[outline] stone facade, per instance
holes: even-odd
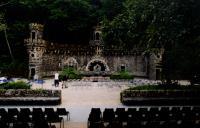
[[[158,74],[160,73],[159,63],[160,63],[162,58],[160,53],[156,55],[154,54],[144,54],[143,50],[137,48],[129,50],[122,49],[112,46],[109,48],[104,48],[104,44],[101,36],[101,32],[100,27],[97,26],[94,31],[93,38],[88,44],[88,46],[75,45],[61,44],[49,42],[43,39],[43,25],[35,23],[31,23],[30,26],[30,38],[24,40],[26,46],[29,57],[29,77],[32,78],[36,73],[39,77],[39,78],[47,76],[53,76],[55,72],[59,72],[65,67],[71,67],[75,68],[83,74],[86,75],[109,75],[113,73],[118,72],[122,70],[126,70],[136,76],[148,78],[153,79],[159,78]]]

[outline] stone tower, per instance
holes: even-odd
[[[42,58],[43,54],[45,51],[46,41],[42,39],[43,37],[43,25],[35,23],[31,23],[29,26],[30,32],[30,34],[29,38],[24,40],[26,47],[27,45],[27,50],[29,57],[29,78],[33,78],[35,76],[33,75],[38,75],[39,79],[41,77],[40,70],[42,66]]]
[[[94,29],[92,40],[90,41],[90,45],[94,47],[95,47],[96,54],[97,56],[101,56],[103,48],[104,42],[103,44],[102,33],[101,28],[98,24],[95,28],[95,31]]]

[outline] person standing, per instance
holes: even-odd
[[[35,74],[33,80],[34,78],[34,82],[37,82],[38,80],[38,76],[39,75]]]
[[[58,87],[59,85],[59,74],[57,73],[55,73],[54,81],[55,87]]]
[[[62,88],[65,88],[63,87],[68,88],[67,85],[68,76],[66,75],[63,76],[63,81]]]

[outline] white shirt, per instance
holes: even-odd
[[[55,80],[58,80],[59,78],[59,74],[57,73],[55,73]]]

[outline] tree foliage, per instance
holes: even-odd
[[[195,75],[200,73],[197,69],[199,69],[200,62],[199,56],[200,52],[199,48],[200,24],[200,0],[52,0],[54,1],[46,0],[37,0],[33,1],[27,0],[9,0],[11,1],[2,0],[0,8],[0,12],[4,14],[7,27],[7,31],[8,39],[13,50],[15,58],[17,58],[17,62],[23,62],[26,66],[27,59],[25,49],[23,45],[23,39],[29,35],[28,24],[32,22],[37,22],[45,25],[44,34],[44,38],[47,40],[57,42],[78,44],[76,43],[87,44],[89,42],[92,30],[91,28],[98,23],[101,23],[103,30],[103,37],[106,45],[117,45],[126,48],[141,47],[150,50],[153,48],[165,48],[165,51],[163,63],[163,73],[165,74],[164,78],[174,79],[183,78],[190,79]],[[12,65],[8,60],[9,58],[5,43],[4,35],[1,31],[0,36],[1,43],[0,46],[2,50],[1,51],[0,59],[7,63],[1,63],[1,65]]]
[[[200,26],[200,15],[197,13],[200,12],[200,2],[197,0],[169,0],[165,1],[157,0],[126,0],[123,5],[124,7],[123,11],[111,20],[109,19],[104,19],[103,23],[104,29],[104,37],[108,45],[114,44],[115,45],[119,45],[125,47],[142,47],[147,49],[158,48],[165,48],[165,53],[163,57],[163,78],[169,80],[174,79],[178,79],[183,78],[190,79],[196,74],[200,74],[199,67],[200,63],[199,58],[200,52],[199,48]]]

